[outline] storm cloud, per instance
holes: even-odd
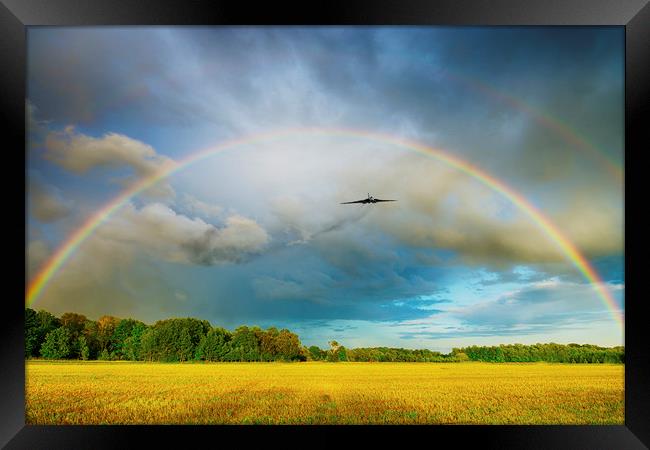
[[[467,162],[509,187],[541,212],[596,267],[606,286],[622,302],[624,287],[624,208],[622,179],[612,174],[623,165],[624,32],[610,27],[519,28],[442,27],[102,27],[29,29],[28,78],[29,169],[42,174],[41,186],[31,190],[29,224],[28,265],[30,273],[122,189],[202,150],[230,141],[234,145],[180,169],[108,217],[57,272],[43,293],[42,304],[59,313],[65,308],[88,314],[130,314],[148,321],[173,314],[194,315],[221,324],[281,324],[300,331],[305,342],[332,334],[359,344],[456,345],[448,340],[514,338],[594,336],[618,345],[620,339],[591,285],[559,246],[525,212],[492,186],[451,165],[445,155]],[[369,135],[366,131],[414,140],[441,152],[433,154]],[[340,204],[369,194],[398,202],[364,206]],[[353,131],[276,135],[272,131],[304,127]],[[258,132],[272,132],[269,139],[245,140]]]

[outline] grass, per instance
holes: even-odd
[[[618,424],[624,424],[624,366],[611,364],[486,363],[329,363],[319,362],[297,363],[202,363],[176,364],[129,362],[63,362],[27,361],[26,366],[26,423],[31,424]]]

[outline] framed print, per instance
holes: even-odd
[[[2,8],[3,114],[14,142],[7,186],[23,224],[24,303],[8,302],[5,343],[3,444],[8,448],[129,447],[134,437],[168,444],[198,438],[209,441],[253,431],[264,439],[314,439],[315,435],[471,440],[490,447],[641,448],[648,445],[648,371],[642,295],[638,293],[641,250],[636,241],[641,220],[631,216],[647,137],[642,117],[647,105],[648,9],[646,2],[478,2],[336,3],[283,10],[267,4],[256,10],[224,2],[30,2],[4,1]]]

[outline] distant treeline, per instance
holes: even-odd
[[[370,362],[453,362],[468,361],[468,356],[451,353],[449,354],[444,354],[426,349],[419,349],[415,350],[399,348],[378,347],[370,348],[354,348],[348,349],[340,345],[335,341],[331,341],[329,350],[323,350],[316,346],[312,346],[308,348],[310,360],[333,361]]]
[[[448,355],[422,348],[417,350],[383,347],[347,349],[335,341],[329,342],[330,348],[325,350],[316,346],[304,347],[297,334],[285,329],[240,326],[232,332],[220,327],[213,327],[208,321],[191,318],[174,318],[158,321],[151,326],[134,319],[121,319],[106,315],[95,321],[76,313],[65,313],[59,318],[44,310],[25,308],[25,356],[52,359],[111,360],[180,362],[193,360],[200,361],[317,361],[402,362],[460,362],[464,361],[521,362],[542,361],[576,363],[624,363],[624,347],[603,348],[592,345],[567,344],[501,345],[497,347],[478,347],[454,348]]]
[[[383,347],[346,349],[334,342],[335,346],[327,352],[315,346],[309,347],[310,357],[314,360],[332,360],[370,362],[451,362],[474,361],[497,362],[535,362],[540,361],[570,363],[624,363],[624,347],[605,348],[587,344],[583,345],[575,344],[564,345],[556,343],[527,345],[518,344],[487,347],[481,346],[473,346],[465,348],[454,348],[450,354],[444,354],[428,350],[415,350]]]
[[[479,346],[472,346],[453,350],[453,352],[466,354],[470,360],[476,361],[499,362],[533,362],[540,361],[570,363],[624,363],[624,346],[619,346],[610,348],[606,348],[588,344],[583,345],[575,344],[564,345],[551,343],[547,344],[524,345],[520,344],[493,346],[489,347]]]

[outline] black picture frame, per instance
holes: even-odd
[[[5,222],[10,228],[4,239],[13,244],[18,260],[25,255],[25,242],[15,237],[25,232],[25,192],[20,190],[26,186],[25,171],[19,171],[18,164],[25,164],[25,142],[26,26],[165,25],[248,25],[291,24],[444,25],[561,25],[624,26],[626,41],[625,146],[625,199],[641,191],[639,171],[644,168],[641,158],[650,147],[648,127],[644,120],[648,113],[650,54],[650,7],[647,0],[419,0],[317,1],[292,4],[272,2],[243,3],[202,0],[0,0],[0,111],[6,131],[4,191],[10,203]],[[625,426],[482,426],[298,427],[80,426],[25,426],[24,305],[20,304],[20,271],[25,269],[7,257],[10,292],[5,292],[4,319],[1,344],[0,445],[10,448],[132,448],[141,440],[149,447],[206,440],[209,445],[224,445],[224,435],[236,434],[239,439],[248,440],[251,436],[284,444],[295,443],[302,446],[314,441],[337,443],[347,441],[352,434],[383,441],[398,434],[402,444],[422,439],[433,445],[443,440],[463,444],[469,441],[486,448],[543,448],[600,449],[648,448],[650,444],[650,374],[646,346],[648,331],[643,303],[647,300],[639,291],[643,268],[642,221],[632,217],[637,208],[625,208],[626,313],[625,328],[626,363],[625,374]]]

